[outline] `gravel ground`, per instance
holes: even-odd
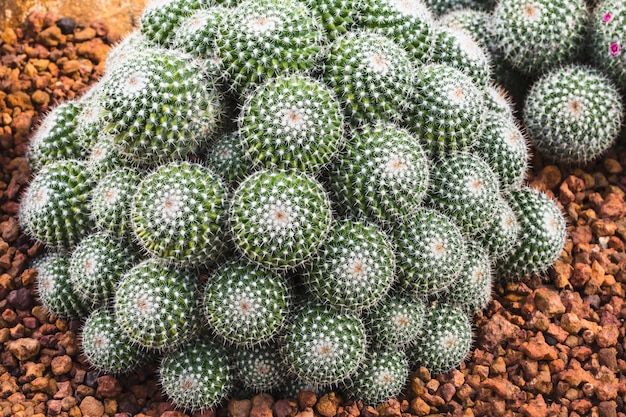
[[[318,398],[311,392],[303,392],[293,399],[276,399],[264,393],[249,399],[232,399],[217,410],[203,414],[234,417],[393,416],[576,416],[625,417],[626,383],[625,331],[626,247],[626,148],[612,148],[602,160],[583,169],[551,165],[535,154],[530,184],[557,199],[567,216],[569,236],[564,253],[546,278],[494,286],[494,297],[487,309],[476,317],[474,351],[461,368],[444,375],[432,375],[424,368],[413,374],[402,397],[375,408],[341,398],[333,392]],[[24,155],[31,131],[50,107],[79,95],[101,75],[104,58],[115,39],[110,38],[104,25],[95,23],[86,28],[76,28],[71,20],[33,13],[21,29],[6,29],[0,36],[0,338],[0,412],[2,416],[184,416],[162,397],[152,365],[120,379],[91,371],[80,352],[77,333],[81,323],[51,317],[37,301],[34,270],[28,269],[29,260],[44,250],[21,233],[16,220],[19,198],[31,176]]]

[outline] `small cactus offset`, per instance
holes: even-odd
[[[532,143],[548,156],[558,161],[583,164],[597,158],[614,143],[619,134],[623,119],[623,106],[620,94],[616,87],[602,72],[589,67],[574,65],[551,71],[543,75],[530,89],[524,108],[524,117]]]
[[[87,318],[83,326],[81,342],[83,352],[89,364],[99,371],[117,374],[127,374],[147,363],[154,357],[154,352],[147,349],[137,347],[136,343],[126,336],[115,320],[113,312],[105,306],[93,311]]]
[[[399,347],[404,348],[414,342],[422,328],[426,311],[424,301],[418,298],[408,295],[394,294],[389,295],[378,304],[369,310],[364,318],[366,324],[369,337],[373,346],[384,347]]]
[[[244,348],[238,347],[233,354],[233,363],[238,379],[240,379],[245,387],[255,392],[270,392],[278,388],[286,382],[287,368],[280,350],[274,343],[266,346],[262,345],[256,345],[249,348]]]

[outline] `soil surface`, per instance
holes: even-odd
[[[302,392],[295,398],[279,399],[263,393],[252,398],[226,400],[220,408],[203,414],[234,417],[393,416],[573,416],[626,417],[625,297],[626,283],[626,147],[620,144],[595,163],[582,168],[553,165],[535,153],[529,184],[556,198],[567,218],[569,237],[561,257],[545,277],[494,285],[494,296],[487,309],[475,317],[475,343],[470,357],[459,369],[443,375],[431,375],[425,368],[413,373],[402,396],[374,408],[332,393],[317,397],[312,392]],[[102,73],[104,59],[114,41],[103,24],[94,23],[87,27],[78,27],[70,20],[42,14],[31,14],[21,29],[6,29],[0,35],[0,339],[0,415],[5,416],[154,416],[171,417],[184,415],[163,398],[155,376],[155,364],[119,378],[91,371],[78,346],[80,322],[57,319],[37,302],[34,270],[29,269],[29,260],[44,251],[21,232],[16,218],[20,196],[31,178],[25,154],[31,132],[52,106],[81,95]]]

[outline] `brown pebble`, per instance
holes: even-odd
[[[521,389],[508,380],[503,378],[490,378],[484,381],[482,385],[483,387],[491,390],[497,395],[502,398],[507,400],[511,400]]]
[[[293,399],[282,399],[274,403],[272,407],[273,415],[275,417],[293,417],[297,414],[298,410],[298,406],[297,402]]]
[[[325,417],[333,417],[337,412],[337,408],[340,404],[340,400],[333,391],[322,396],[315,407],[315,410],[320,414]]]
[[[565,313],[565,307],[562,302],[558,292],[546,287],[535,289],[534,296],[534,302],[537,309],[543,313],[549,318]]]
[[[63,356],[58,356],[52,359],[51,364],[51,370],[54,375],[62,375],[69,372],[72,368],[72,358],[67,355],[61,355]]]
[[[364,417],[378,417],[379,415],[378,411],[375,408],[371,406],[366,406],[368,407],[364,407],[362,411],[361,409],[361,416]]]
[[[558,353],[557,349],[553,346],[551,346],[546,343],[542,332],[537,332],[537,336],[529,338],[528,342],[524,342],[520,347],[520,351],[524,353],[530,358],[536,360],[553,360],[557,358]]]
[[[617,344],[619,335],[619,329],[613,323],[608,325],[604,326],[600,329],[596,335],[596,341],[599,346],[605,348],[614,346]]]
[[[507,320],[500,314],[495,314],[489,321],[481,326],[479,330],[479,336],[478,340],[481,346],[488,351],[492,350],[499,344],[505,341],[520,329],[518,325],[513,324]]]
[[[103,375],[97,379],[97,388],[96,393],[99,397],[104,398],[114,398],[122,392],[122,387],[116,378],[110,375]]]
[[[605,169],[611,174],[618,174],[622,172],[623,170],[622,166],[619,161],[616,160],[612,158],[606,158],[602,161]]]
[[[84,416],[97,417],[101,417],[104,413],[104,405],[98,400],[92,396],[86,396],[81,402],[79,407],[83,415]]]
[[[96,30],[90,27],[89,27],[77,32],[75,32],[74,37],[74,41],[77,42],[83,42],[92,39],[97,36],[96,35]]]
[[[18,38],[13,28],[9,27],[6,27],[2,32],[0,35],[0,40],[1,38],[3,42],[8,45],[13,45],[17,44],[18,40]]]
[[[617,404],[613,401],[603,401],[598,404],[598,417],[617,417]]]
[[[296,413],[296,417],[314,417],[315,415],[313,409],[310,407],[306,407],[297,414]]]
[[[61,44],[65,44],[67,39],[66,35],[63,35],[61,30],[58,26],[54,25],[46,29],[39,33],[36,40],[46,46],[50,46],[52,47],[57,46]]]
[[[38,90],[34,91],[31,97],[33,103],[34,103],[38,105],[44,105],[49,103],[50,101],[50,95],[46,92],[41,90]]]
[[[31,338],[21,338],[7,343],[7,348],[17,359],[21,361],[25,361],[34,357],[39,353],[41,347],[39,341]]]
[[[304,410],[305,408],[312,407],[316,404],[317,400],[317,397],[315,393],[311,391],[302,391],[297,394],[298,405],[300,410]]]
[[[431,408],[421,397],[417,397],[411,401],[411,410],[415,415],[420,416],[425,416],[429,414],[430,414]]]
[[[252,407],[250,411],[250,417],[272,417],[272,412],[271,408],[274,403],[274,399],[271,395],[264,393],[256,395],[252,398]]]

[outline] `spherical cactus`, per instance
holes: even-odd
[[[89,173],[96,181],[100,180],[103,176],[121,166],[124,166],[126,163],[124,159],[120,154],[119,150],[114,143],[114,136],[110,134],[102,134],[97,137],[97,141],[88,149],[88,154],[86,157],[87,169]]]
[[[71,254],[69,269],[70,281],[76,292],[86,305],[90,305],[92,308],[105,304],[112,297],[115,286],[123,273],[130,269],[139,256],[125,243],[103,232],[90,235],[81,241]]]
[[[482,133],[484,120],[485,107],[483,92],[472,82],[471,78],[453,67],[437,64],[430,64],[419,67],[417,74],[417,79],[412,108],[407,114],[407,124],[410,131],[416,134],[428,153],[433,157],[455,150],[461,150],[470,148]]]
[[[248,160],[244,148],[241,138],[238,133],[230,133],[222,136],[215,141],[209,149],[205,162],[206,166],[221,177],[232,188],[236,188],[245,177],[250,168],[252,161]]]
[[[341,312],[328,306],[307,303],[300,306],[294,313],[284,333],[282,352],[292,372],[306,380],[317,384],[335,383],[348,377],[355,372],[359,365],[364,359],[366,351],[366,334],[364,324],[358,315],[346,311]]]
[[[511,95],[504,87],[496,83],[492,82],[485,88],[485,102],[487,110],[488,111],[494,112],[504,117],[515,118],[515,104]]]
[[[470,152],[456,152],[451,154],[445,159],[441,159],[432,168],[432,186],[429,193],[429,205],[454,219],[459,226],[469,234],[474,234],[486,227],[492,216],[491,210],[499,195],[499,184],[497,176],[487,163],[480,157]]]
[[[342,103],[345,112],[353,123],[362,124],[380,119],[399,122],[404,112],[409,108],[411,88],[413,82],[414,66],[408,53],[391,39],[368,30],[361,30],[350,32],[332,42],[327,53],[324,57],[321,70],[323,79],[336,93]]]
[[[493,11],[492,32],[496,39],[499,49],[503,52],[505,60],[517,69],[527,74],[535,75],[556,67],[573,62],[582,48],[587,26],[588,16],[584,0],[500,0]]]
[[[91,232],[94,226],[90,215],[89,202],[94,182],[89,176],[84,162],[76,160],[63,160],[45,165],[34,178],[21,201],[19,217],[22,228],[34,238],[53,248],[70,249]]]
[[[182,344],[194,336],[198,330],[202,321],[202,317],[198,278],[190,272],[177,269],[155,259],[148,259],[141,262],[122,275],[114,296],[115,319],[126,335],[136,343],[147,348],[163,350]]]
[[[113,312],[106,307],[102,307],[93,311],[84,322],[82,331],[81,344],[83,353],[91,366],[101,372],[117,374],[124,374],[132,372],[152,359],[153,355],[149,350],[139,347],[129,338],[123,332],[115,320]]]
[[[495,46],[493,37],[490,31],[489,22],[491,18],[491,14],[487,11],[470,8],[454,9],[442,15],[437,21],[442,26],[457,30],[465,31],[493,57],[493,54]]]
[[[257,85],[272,77],[294,72],[308,72],[314,68],[324,37],[319,16],[302,2],[295,0],[248,0],[233,9],[229,25],[224,25],[221,39],[218,39],[218,53],[224,64],[229,77],[229,83],[234,90],[241,91],[253,85]]]
[[[492,10],[496,3],[496,0],[425,0],[426,4],[438,15],[443,15],[452,11],[466,9],[485,11]]]
[[[83,159],[86,153],[85,145],[76,133],[76,116],[81,110],[82,106],[79,101],[67,101],[56,106],[50,113],[46,115],[42,122],[33,135],[27,155],[32,171],[36,173],[44,166],[52,162],[68,159]]]
[[[259,171],[246,178],[234,193],[230,210],[231,232],[235,245],[248,259],[271,269],[286,270],[300,266],[310,260],[327,237],[333,221],[329,199],[320,183],[313,178],[298,171]]]
[[[332,199],[337,203],[340,210],[357,217],[366,217],[379,222],[391,222],[396,218],[410,215],[421,203],[429,185],[429,162],[416,137],[406,130],[388,122],[381,122],[371,126],[364,126],[360,132],[355,131],[352,137],[348,142],[345,149],[329,169],[328,188]]]
[[[344,34],[357,28],[357,18],[361,15],[364,5],[367,0],[305,0],[305,3],[318,14],[326,37],[331,41]]]
[[[527,275],[537,275],[543,272],[552,265],[559,257],[565,244],[566,236],[566,225],[564,217],[556,203],[544,194],[539,191],[529,188],[524,188],[511,192],[508,200],[517,217],[520,227],[519,237],[511,251],[497,263],[497,272],[500,277],[508,280]]]
[[[343,220],[334,227],[327,240],[318,251],[318,255],[307,268],[303,278],[308,289],[322,301],[340,309],[347,309],[351,311],[357,311],[374,306],[386,293],[395,279],[395,257],[392,245],[388,236],[374,225],[361,221]]]
[[[154,165],[172,160],[182,159],[197,150],[200,145],[209,141],[219,125],[221,110],[218,95],[207,75],[206,67],[186,54],[177,51],[155,48],[151,48],[142,51],[127,59],[124,64],[114,68],[103,80],[102,91],[100,97],[104,110],[107,125],[105,132],[115,135],[115,143],[124,157],[137,164],[146,165]]]
[[[424,63],[431,57],[435,39],[434,27],[435,23],[431,12],[422,0],[367,0],[357,18],[358,26],[367,28],[397,42],[401,47],[407,51],[415,63]]]
[[[140,19],[140,32],[150,41],[167,47],[171,43],[174,31],[182,19],[192,13],[199,8],[204,1],[194,0],[152,0],[144,10]]]
[[[141,247],[154,256],[167,261],[187,266],[197,266],[213,262],[221,256],[225,248],[224,242],[227,231],[227,219],[228,191],[217,175],[201,165],[184,162],[173,162],[159,167],[140,182],[130,204],[130,214],[133,231]]]
[[[424,298],[434,295],[448,287],[460,272],[458,265],[466,261],[466,244],[459,227],[448,217],[432,209],[420,208],[414,214],[403,219],[395,225],[393,230],[396,246],[397,262],[399,267],[398,276],[403,281],[403,285],[412,295]]]
[[[622,0],[603,0],[593,12],[591,22],[591,29],[590,40],[591,45],[590,52],[594,63],[612,77],[614,82],[618,84],[624,91],[626,88],[626,6]]]
[[[435,38],[433,50],[431,58],[431,63],[436,64],[440,64],[452,67],[460,71],[469,76],[476,85],[480,87],[485,87],[491,78],[491,69],[490,56],[486,49],[478,43],[476,41],[469,32],[442,26],[438,26],[433,37]]]
[[[127,35],[110,50],[105,61],[105,70],[107,73],[119,65],[124,65],[125,61],[138,52],[151,47],[151,41],[143,34],[141,29],[136,29]]]
[[[517,189],[521,187],[526,175],[530,157],[526,138],[517,121],[510,115],[488,111],[485,118],[484,133],[478,140],[475,149],[489,165],[497,176],[502,190]]]
[[[204,290],[203,307],[204,317],[214,331],[227,342],[243,345],[250,345],[267,341],[275,335],[283,325],[288,315],[291,303],[289,288],[285,278],[278,274],[242,260],[234,260],[219,266],[208,280]]]
[[[424,366],[432,372],[443,373],[459,366],[467,357],[471,347],[472,339],[472,330],[470,320],[466,313],[459,307],[442,303],[432,303],[428,309],[423,329],[414,345],[407,349],[407,355],[410,363],[414,369],[420,366]]]
[[[462,308],[468,315],[472,315],[484,309],[491,298],[493,273],[489,253],[478,244],[469,241],[466,247],[468,252],[466,260],[462,267],[462,271],[441,297],[447,303],[453,304]]]
[[[164,392],[177,406],[194,411],[212,409],[227,395],[232,386],[233,380],[231,366],[225,349],[208,338],[202,338],[191,342],[187,345],[177,350],[169,351],[162,359],[159,371],[159,380]]]
[[[520,225],[517,219],[517,216],[508,202],[504,197],[500,197],[492,208],[492,215],[486,227],[473,237],[479,244],[487,250],[492,259],[497,259],[501,258],[513,250],[519,237]]]
[[[238,378],[242,381],[244,386],[254,392],[269,392],[278,388],[286,382],[286,365],[279,348],[275,345],[261,346],[257,345],[249,348],[238,348],[233,355],[233,363]]]
[[[582,164],[597,158],[614,143],[618,136],[623,119],[623,107],[620,95],[616,88],[607,77],[597,70],[582,66],[569,66],[544,74],[530,89],[524,107],[524,117],[531,141],[538,149],[556,160],[578,164]]]
[[[59,317],[70,318],[83,317],[88,314],[88,307],[74,290],[69,274],[69,259],[66,254],[55,253],[51,253],[38,258],[34,261],[31,267],[37,271],[37,279],[36,277],[38,295],[42,305],[51,313]]]
[[[424,320],[426,308],[424,303],[421,299],[406,295],[394,294],[388,296],[378,304],[368,311],[364,319],[369,336],[373,345],[380,347],[396,347],[403,348],[414,342],[422,328]]]
[[[342,146],[344,141],[343,114],[339,102],[334,96],[333,91],[319,81],[303,75],[273,78],[254,91],[246,100],[243,106],[239,120],[239,133],[246,153],[254,165],[269,168],[289,169],[294,168],[313,173],[317,172],[331,160]]]
[[[92,197],[90,201],[90,209],[97,229],[107,232],[114,236],[121,238],[130,237],[131,232],[130,215],[130,202],[140,181],[141,172],[132,168],[126,168],[114,169],[102,177],[96,184],[92,191]]]
[[[408,380],[409,372],[408,360],[404,351],[391,348],[374,349],[368,352],[364,361],[358,369],[355,375],[350,378],[346,384],[346,388],[351,395],[367,404],[378,404],[388,400],[399,395]]]

